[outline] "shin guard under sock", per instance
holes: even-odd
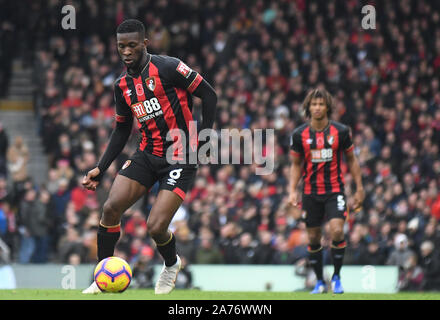
[[[163,258],[167,267],[171,266],[175,264],[177,260],[176,245],[175,237],[174,236],[172,232],[170,232],[170,238],[166,242],[162,243],[161,244],[156,242],[157,248],[159,252]]]
[[[311,265],[316,275],[318,281],[323,279],[323,262],[322,247],[319,243],[318,245],[311,245],[308,247],[309,257],[309,262]]]
[[[114,249],[116,244],[119,239],[120,235],[120,225],[112,226],[103,226],[101,223],[98,228],[97,239],[97,247],[98,261],[114,255]]]
[[[343,264],[343,260],[345,252],[346,243],[345,239],[340,241],[332,241],[331,254],[334,266],[334,275],[340,276],[340,271]]]

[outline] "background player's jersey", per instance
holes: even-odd
[[[344,192],[344,180],[341,169],[342,157],[342,152],[349,152],[354,148],[351,137],[350,131],[347,126],[335,121],[329,121],[329,125],[322,131],[314,131],[307,122],[294,130],[291,139],[291,155],[304,158],[303,171],[303,193],[306,194],[320,195]]]
[[[149,54],[147,63],[139,76],[135,78],[125,72],[116,80],[114,89],[116,106],[116,121],[122,122],[131,121],[133,116],[138,120],[138,126],[142,136],[138,149],[160,157],[166,157],[167,149],[172,146],[173,159],[182,159],[184,154],[188,155],[188,145],[193,150],[197,150],[197,129],[189,122],[193,121],[191,96],[203,79],[201,75],[187,66],[177,58]],[[174,136],[174,141],[167,141],[167,135],[171,129],[180,129],[185,135],[184,137],[180,134]]]

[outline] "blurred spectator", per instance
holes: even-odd
[[[20,236],[18,230],[18,221],[16,211],[13,210],[8,202],[0,202],[0,208],[4,213],[6,220],[7,226],[5,234],[0,237],[5,240],[4,241],[8,247],[10,251],[10,256],[12,261],[16,261],[17,259],[19,249],[20,245]]]
[[[69,189],[69,182],[66,178],[61,178],[58,182],[58,186],[57,191],[53,194],[54,210],[54,214],[56,221],[59,225],[63,223],[65,218],[64,218],[67,207],[67,205],[71,199],[71,192]]]
[[[134,263],[132,271],[133,271],[133,280],[132,278],[133,283],[131,284],[133,288],[153,288],[154,286],[153,280],[155,272],[152,260],[154,253],[153,249],[149,245],[144,245],[140,251]]]
[[[21,136],[17,136],[14,141],[14,142],[9,148],[7,152],[8,169],[11,176],[12,177],[14,193],[15,194],[14,203],[17,204],[20,198],[23,193],[23,185],[29,177],[28,174],[29,150],[26,144]]]
[[[81,261],[86,261],[87,252],[87,248],[82,243],[80,235],[77,230],[73,227],[68,227],[64,236],[60,240],[58,244],[58,261],[61,263],[68,263],[69,257],[73,254],[77,254],[80,258]]]
[[[180,257],[184,256],[188,263],[193,263],[195,258],[196,249],[196,245],[194,241],[194,237],[186,223],[184,223],[178,227],[175,233],[176,239],[176,247]]]
[[[71,265],[75,266],[80,264],[84,261],[81,261],[81,256],[79,254],[75,253],[71,253],[68,257],[68,264]]]
[[[399,267],[399,269],[403,269],[404,265],[411,255],[415,254],[414,253],[408,246],[408,239],[406,235],[401,233],[395,235],[394,242],[394,249],[391,253],[386,262],[387,265],[395,265]]]
[[[8,186],[7,181],[5,176],[0,176],[0,202],[5,201],[7,201],[12,202],[13,198],[12,199],[12,194],[9,187]]]
[[[4,238],[7,232],[8,228],[8,222],[5,210],[4,211],[2,207],[0,207],[0,235],[3,239]]]
[[[213,242],[213,234],[209,231],[205,232],[207,233],[200,235],[200,246],[196,253],[195,259],[194,263],[199,264],[223,264],[223,257],[220,251],[217,247]]]
[[[272,242],[272,235],[270,231],[266,230],[262,229],[264,230],[259,231],[258,235],[259,241],[258,245],[255,249],[255,260],[254,260],[256,264],[270,264],[272,261],[275,250],[273,247]]]
[[[10,250],[6,243],[0,238],[0,265],[8,264],[11,262],[10,251]]]
[[[224,262],[227,264],[236,264],[239,262],[239,258],[237,255],[238,250],[237,249],[239,245],[239,234],[240,230],[238,226],[235,222],[229,222],[222,227],[220,233],[221,233],[220,240],[220,246],[222,253],[223,258],[224,256]]]
[[[360,265],[362,264],[362,260],[361,260],[366,250],[365,246],[366,246],[361,234],[360,231],[353,231],[350,235],[348,244],[346,248],[344,260],[344,263],[348,265]]]
[[[7,163],[6,158],[7,152],[9,145],[9,137],[3,126],[3,122],[0,122],[0,176],[6,176],[8,172],[7,167]]]
[[[26,193],[20,205],[20,211],[21,231],[20,229],[21,236],[20,255],[19,259],[20,263],[27,263],[31,262],[36,263],[42,263],[47,262],[49,251],[49,236],[48,232],[49,220],[49,212],[50,208],[48,206],[50,196],[47,191],[43,190],[39,196],[34,189],[30,189]]]
[[[84,253],[81,257],[80,255],[81,261],[81,263],[92,263],[96,262],[97,252],[97,235],[96,230],[88,230],[90,231],[85,231],[82,236],[82,245],[84,248]]]
[[[387,257],[383,249],[380,248],[378,242],[374,240],[367,244],[367,248],[366,249],[360,257],[359,260],[359,264],[364,265],[384,265],[386,261]]]
[[[403,271],[399,274],[398,287],[399,291],[420,291],[422,288],[424,277],[423,269],[418,265],[417,257],[415,254],[411,254],[405,262],[403,267]]]
[[[145,233],[146,235],[147,229],[147,223],[144,215],[141,210],[137,209],[133,211],[133,212],[126,222],[124,228],[124,233],[132,237],[136,237],[139,236],[139,233]]]
[[[239,258],[239,264],[253,264],[255,260],[255,248],[256,244],[254,242],[251,234],[246,232],[241,234],[239,247],[236,249],[238,250],[237,255]]]
[[[422,289],[428,291],[436,291],[440,290],[440,262],[439,258],[438,253],[435,249],[434,244],[430,241],[425,241],[421,244],[420,249],[422,261],[422,266],[424,275],[424,279]]]
[[[301,259],[309,257],[308,256],[308,245],[309,243],[307,233],[303,231],[299,235],[298,241],[293,248],[292,252],[292,256],[294,263]]]
[[[287,240],[282,235],[278,235],[275,241],[275,245],[276,251],[272,259],[272,264],[293,264],[294,260],[292,253],[289,249]]]
[[[51,237],[49,232],[52,221],[51,220],[51,213],[53,210],[50,193],[46,190],[42,189],[39,193],[39,196],[35,204],[36,213],[37,217],[34,218],[33,227],[34,231],[36,243],[34,256],[32,260],[36,263],[44,263],[48,261],[49,257],[49,251],[50,239]]]

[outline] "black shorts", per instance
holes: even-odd
[[[345,195],[342,193],[336,193],[328,195],[302,195],[302,209],[305,213],[305,218],[303,215],[306,225],[308,228],[321,226],[324,222],[334,218],[340,218],[345,220],[348,214],[346,203]]]
[[[148,192],[156,182],[159,182],[159,190],[165,189],[174,192],[184,200],[186,194],[188,190],[194,182],[198,166],[197,165],[183,164],[169,164],[166,159],[144,152],[137,150],[124,164],[119,172],[122,175],[139,182],[146,187]]]

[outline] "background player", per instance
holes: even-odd
[[[120,236],[120,222],[122,214],[147,192],[157,180],[160,184],[158,194],[147,221],[148,230],[164,260],[164,266],[155,287],[155,293],[160,294],[169,293],[174,287],[174,282],[181,265],[180,259],[176,252],[175,236],[168,229],[171,220],[184,199],[185,195],[195,176],[197,168],[196,164],[170,164],[166,157],[168,148],[172,148],[173,159],[181,159],[188,156],[188,147],[197,148],[197,139],[188,139],[190,123],[193,119],[191,94],[201,98],[202,102],[202,124],[200,129],[211,128],[214,122],[217,99],[215,91],[201,76],[176,58],[148,54],[147,49],[148,41],[145,37],[145,28],[139,20],[129,19],[120,24],[117,29],[117,43],[119,55],[128,69],[115,81],[114,91],[116,106],[116,125],[107,147],[96,168],[89,171],[83,180],[83,186],[90,190],[96,190],[100,179],[112,162],[123,149],[130,135],[134,116],[137,120],[142,136],[140,144],[136,151],[120,170],[114,181],[107,200],[104,205],[97,238],[98,261],[113,255],[115,246]],[[181,140],[167,141],[167,133],[172,129],[181,129],[187,136],[185,146]],[[82,293],[99,293],[98,287],[93,283]]]
[[[323,264],[321,238],[321,228],[326,217],[329,223],[330,236],[332,241],[331,254],[334,266],[334,272],[332,278],[332,289],[334,293],[343,293],[343,288],[340,281],[340,272],[343,262],[345,248],[346,244],[343,229],[345,220],[348,213],[344,191],[344,180],[341,169],[342,153],[345,153],[347,164],[356,184],[356,191],[354,198],[353,210],[356,211],[360,209],[365,196],[362,181],[360,167],[353,151],[353,145],[349,128],[343,124],[330,120],[332,109],[332,97],[326,90],[314,89],[308,93],[303,104],[305,115],[310,121],[295,129],[292,135],[291,146],[291,155],[292,163],[291,167],[289,205],[297,209],[299,196],[297,189],[299,181],[303,176],[302,209],[305,213],[305,220],[309,242],[309,260],[317,277],[317,283],[312,293],[323,293],[327,291],[327,287],[323,279]]]

